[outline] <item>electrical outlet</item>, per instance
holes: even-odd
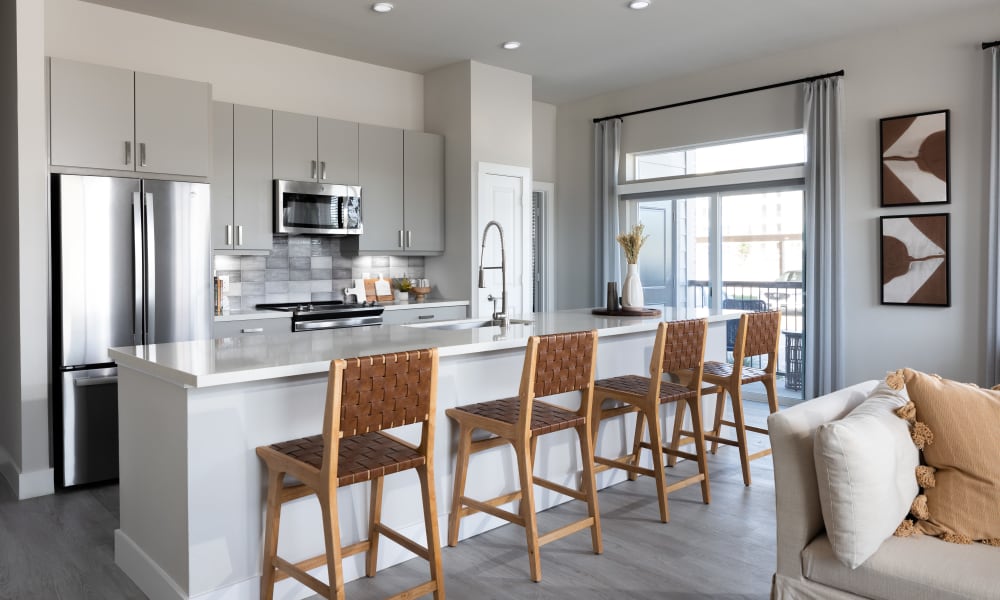
[[[230,276],[224,276],[219,276],[219,278],[222,282],[222,292],[230,292]]]

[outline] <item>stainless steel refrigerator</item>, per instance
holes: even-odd
[[[211,338],[212,294],[209,185],[197,183],[54,174],[52,181],[53,301],[53,392],[53,444],[57,484],[63,487],[117,478],[118,470],[117,373],[107,348]]]

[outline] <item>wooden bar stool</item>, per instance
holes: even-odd
[[[711,361],[705,362],[703,378],[705,382],[719,386],[713,429],[704,434],[704,439],[712,442],[711,453],[716,454],[719,443],[738,447],[745,486],[751,485],[750,461],[771,454],[770,448],[749,454],[747,442],[747,431],[767,435],[767,428],[746,425],[741,392],[741,386],[759,381],[764,384],[771,414],[778,411],[776,380],[777,359],[781,322],[781,311],[744,313],[740,318],[733,350],[733,364]],[[675,421],[672,445],[677,446],[696,441],[687,431],[682,431],[683,410]],[[744,366],[744,360],[756,356],[767,356],[767,363],[763,369]],[[724,420],[725,399],[727,392],[730,397],[734,416],[732,421]],[[721,429],[724,424],[736,430],[736,439],[721,437]]]
[[[344,592],[341,559],[366,552],[366,576],[375,576],[380,536],[384,536],[430,562],[430,580],[390,597],[394,599],[415,598],[432,593],[435,600],[445,599],[433,478],[434,419],[437,387],[438,349],[431,349],[331,361],[322,434],[256,448],[257,455],[267,464],[268,485],[261,595],[262,600],[272,600],[274,582],[291,576],[325,598],[343,600]],[[282,503],[316,493],[321,507],[326,553],[294,564],[277,555],[278,530]],[[428,547],[423,547],[386,526],[381,519],[383,476],[415,468],[420,484]],[[369,539],[341,548],[338,517],[337,488],[371,480]],[[390,435],[382,430],[417,423],[422,424],[420,444],[414,445]],[[331,582],[327,585],[305,572],[326,564]],[[286,474],[298,481],[286,483]]]
[[[661,522],[669,522],[668,493],[700,482],[704,504],[710,503],[710,487],[703,439],[699,440],[694,454],[680,451],[676,446],[667,447],[662,442],[659,420],[660,406],[676,402],[678,415],[686,402],[691,406],[696,438],[700,438],[701,426],[699,415],[702,392],[702,371],[708,323],[706,319],[659,323],[657,330],[649,372],[651,376],[627,375],[595,381],[595,417],[593,421],[593,433],[595,440],[601,420],[628,413],[637,413],[635,433],[632,453],[617,458],[595,457],[598,472],[613,468],[627,470],[632,481],[640,474],[654,477],[656,482]],[[663,454],[695,460],[698,464],[698,474],[667,485],[663,460]],[[688,368],[691,374],[684,385],[663,380],[663,374]],[[645,448],[652,452],[653,468],[649,469],[639,466],[640,452]],[[604,400],[617,400],[621,405],[604,409]],[[648,431],[649,442],[643,441],[644,430]]]
[[[535,582],[541,581],[540,546],[590,527],[594,554],[603,551],[593,466],[593,449],[589,425],[590,421],[596,356],[596,331],[583,332],[529,337],[518,396],[448,409],[445,413],[459,425],[459,443],[448,537],[449,546],[457,546],[461,519],[472,514],[484,512],[524,527],[527,541],[531,578]],[[487,500],[476,500],[463,495],[471,454],[505,444],[514,445],[521,490]],[[533,468],[538,436],[574,427],[579,438],[583,469],[581,490],[572,489],[533,475]],[[587,517],[540,536],[537,529],[533,485],[537,485],[588,503]],[[578,411],[571,411],[536,399],[573,391],[581,391],[581,402]],[[518,515],[503,509],[498,506],[520,499]],[[478,429],[491,433],[492,437],[472,442],[472,432]]]

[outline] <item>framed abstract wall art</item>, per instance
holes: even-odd
[[[949,130],[950,110],[942,110],[880,119],[881,207],[946,203],[950,202],[949,165]]]
[[[882,216],[880,222],[881,256],[881,303],[930,306],[950,306],[949,235],[949,214],[941,213],[903,216]]]

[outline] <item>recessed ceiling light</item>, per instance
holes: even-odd
[[[522,44],[518,41],[507,41],[502,44],[502,47],[507,50],[511,50],[518,49]]]
[[[372,8],[375,12],[384,13],[390,12],[394,7],[392,3],[386,2],[379,2],[372,5]]]
[[[647,8],[651,3],[649,0],[633,0],[629,2],[628,7],[635,10],[639,10]]]

